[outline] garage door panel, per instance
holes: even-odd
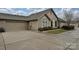
[[[25,30],[25,26],[26,26],[25,22],[20,22],[8,21],[10,22],[6,22],[6,31],[16,31]]]

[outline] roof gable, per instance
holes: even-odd
[[[48,19],[49,20],[51,21],[50,17],[46,14],[45,15]]]
[[[52,8],[48,9],[37,13],[32,14],[29,16],[28,17],[28,21],[36,19],[38,19],[46,14],[47,14],[51,11],[55,16],[57,18],[58,20],[58,18]]]

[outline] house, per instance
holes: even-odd
[[[8,14],[0,13],[0,28],[2,28],[6,31],[16,31],[27,30],[31,30],[38,31],[39,28],[50,27],[54,28],[58,28],[59,24],[58,25],[59,21],[58,23],[58,18],[54,11],[53,12],[53,8],[52,10],[51,8],[34,14],[32,14],[28,16],[26,16],[14,15]]]

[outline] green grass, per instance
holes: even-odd
[[[68,30],[60,29],[55,29],[53,30],[48,30],[47,33],[53,34],[57,34],[62,33],[67,31]]]

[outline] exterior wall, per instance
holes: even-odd
[[[51,21],[52,19],[52,24],[53,26],[51,27],[56,28],[58,27],[58,21],[56,17],[52,12],[51,10],[50,13],[49,11],[47,15],[50,17]],[[55,22],[57,22],[57,26],[55,26]]]
[[[38,30],[38,21],[30,21],[29,24],[29,29],[34,31],[37,30]]]
[[[4,28],[5,30],[5,23],[7,23],[3,20],[0,20],[0,28]]]
[[[26,28],[26,22],[16,21],[6,21],[6,26],[5,30],[8,31],[19,31],[27,29]]]
[[[76,28],[78,28],[78,23],[71,23],[73,24],[69,24],[75,27]]]
[[[68,25],[65,23],[61,22],[60,24],[60,28],[65,25]],[[75,26],[77,28],[78,27],[78,23],[72,23],[74,24],[69,24]]]
[[[78,27],[79,25],[77,22],[75,25],[75,27]]]
[[[42,17],[42,18],[38,20],[39,22],[38,21],[39,26],[37,27],[41,28],[46,27],[51,27],[51,21],[45,16]]]
[[[4,28],[6,32],[12,31],[16,31],[27,30],[29,28],[31,30],[38,30],[38,21],[31,21],[28,23],[24,21],[12,21],[6,20],[8,21],[0,20],[0,27],[3,27]]]
[[[55,20],[53,20],[52,24],[53,22],[53,28],[55,28]]]

